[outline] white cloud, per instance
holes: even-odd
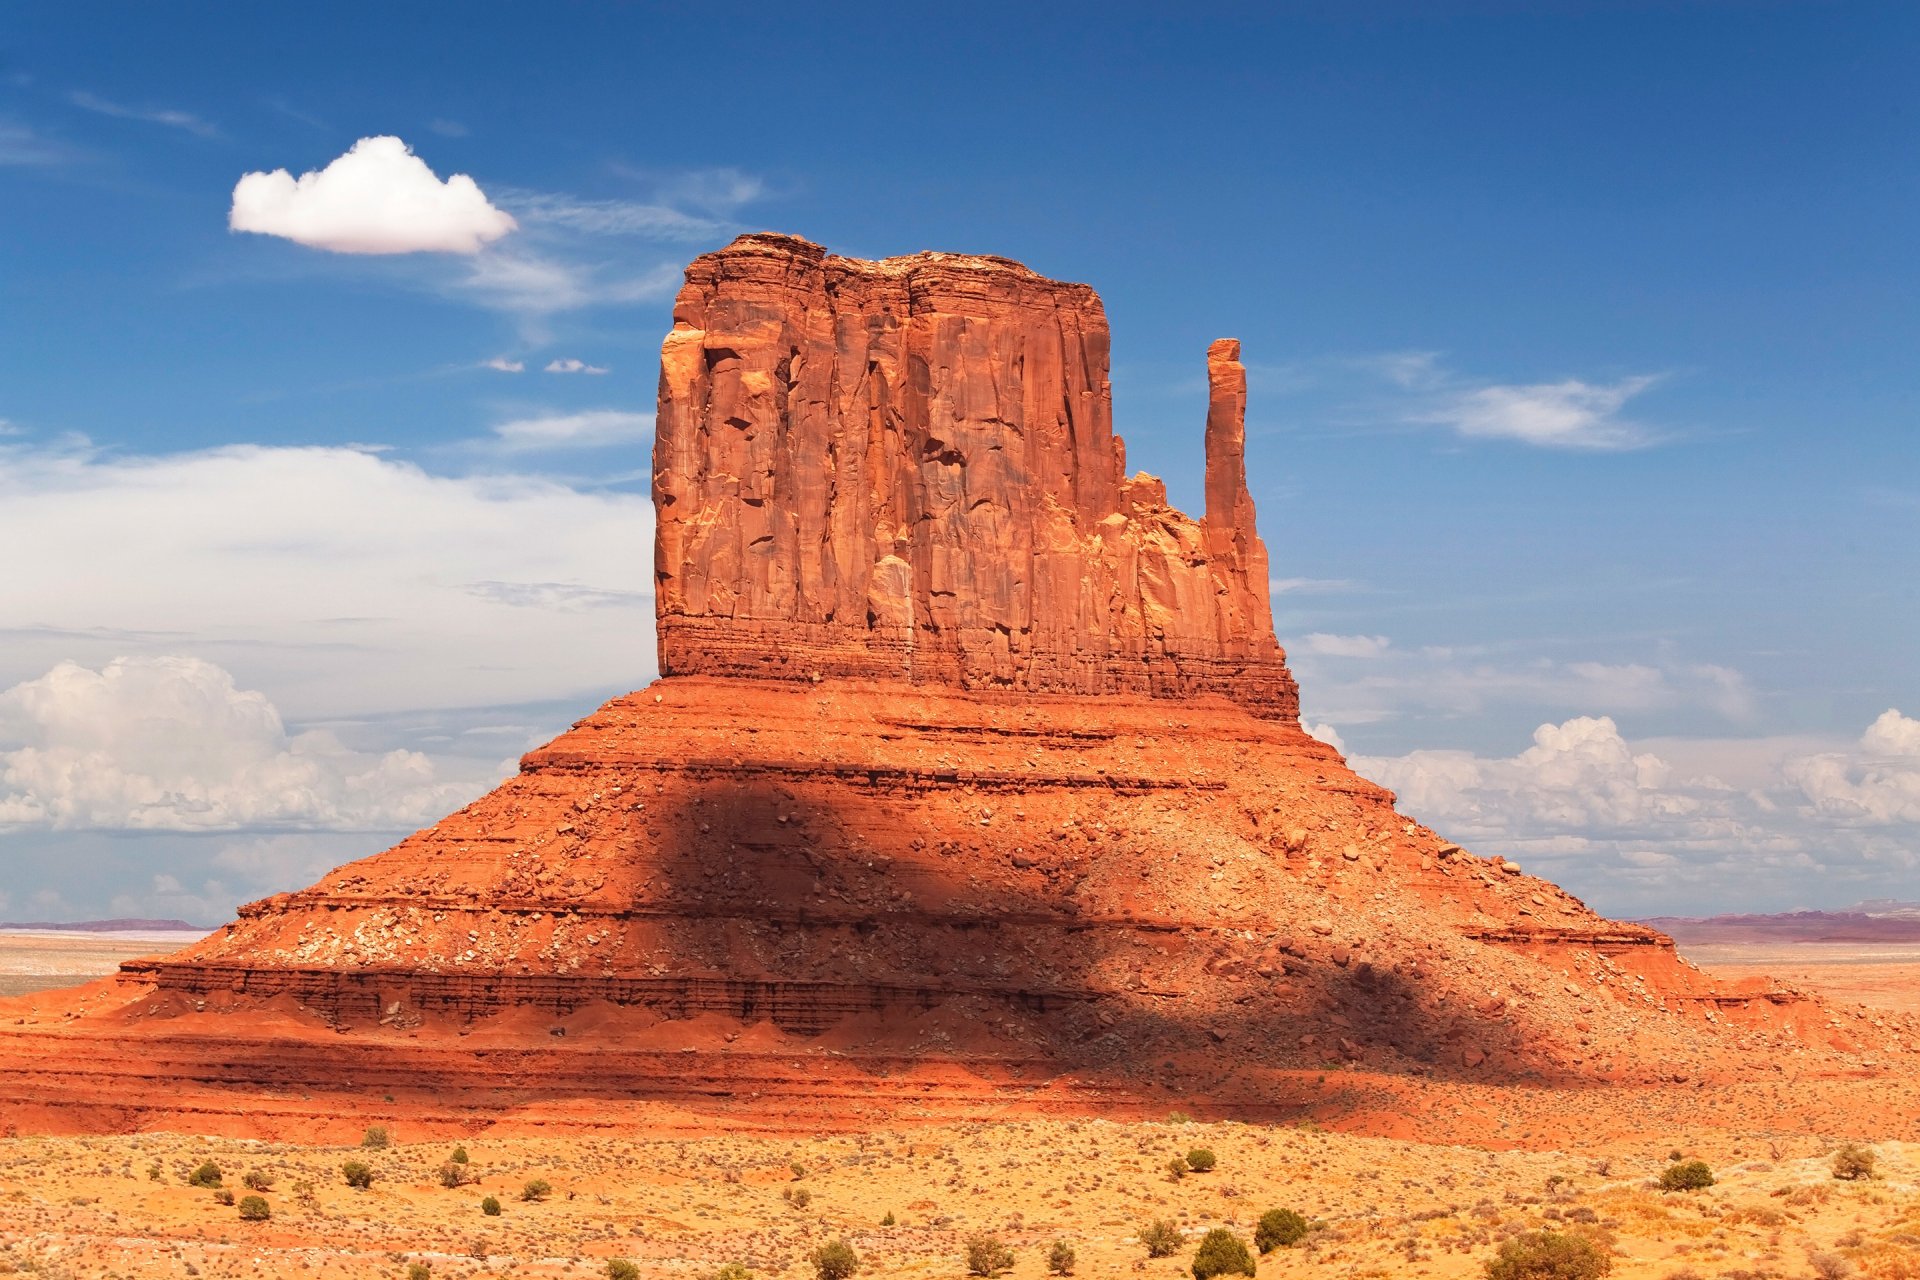
[[[1834,821],[1863,825],[1920,824],[1920,721],[1890,709],[1877,718],[1852,749],[1798,757],[1788,762],[1785,775],[1815,813]]]
[[[682,266],[666,262],[637,275],[613,272],[595,264],[517,250],[493,249],[475,256],[465,277],[453,286],[456,293],[490,307],[517,314],[536,317],[592,306],[629,304],[671,297],[681,278]]]
[[[189,657],[118,658],[96,671],[69,662],[0,693],[0,741],[20,744],[0,753],[0,826],[193,831],[270,827],[353,829],[389,828],[428,821],[477,791],[476,780],[440,781],[430,760],[415,752],[357,753],[323,730],[289,735],[275,706],[259,691],[241,691],[223,668]]]
[[[1345,726],[1393,721],[1422,713],[1477,717],[1498,706],[1517,706],[1537,715],[1584,711],[1612,714],[1701,708],[1730,721],[1746,721],[1756,713],[1754,692],[1744,674],[1721,665],[1661,657],[1649,662],[1607,662],[1516,656],[1496,651],[1431,646],[1406,649],[1393,646],[1385,636],[1314,634],[1283,641],[1311,698],[1316,715]]]
[[[598,410],[570,414],[552,415],[510,421],[493,428],[499,448],[515,452],[548,449],[589,448],[640,442],[650,438],[654,425],[654,414],[612,410]]]
[[[39,676],[64,658],[98,666],[115,657],[188,653],[219,664],[299,719],[404,708],[493,706],[637,686],[651,676],[651,501],[645,493],[583,492],[537,476],[435,476],[403,461],[353,449],[239,446],[153,458],[14,444],[0,446],[0,546],[35,549],[9,561],[0,598],[0,687]],[[477,582],[564,584],[632,599],[631,607],[599,609],[561,622],[550,614],[473,593]]]
[[[556,358],[548,363],[543,370],[548,373],[567,374],[602,375],[609,373],[609,368],[591,365],[575,358]]]
[[[1486,757],[1459,750],[1426,749],[1392,757],[1351,756],[1353,768],[1396,792],[1401,809],[1484,854],[1500,853],[1548,862],[1547,872],[1580,892],[1612,894],[1610,909],[1660,913],[1678,893],[1720,903],[1720,909],[1757,898],[1816,905],[1846,899],[1920,865],[1920,722],[1890,710],[1855,743],[1809,752],[1804,740],[1665,740],[1657,751],[1631,745],[1611,718],[1583,716],[1537,728],[1532,745],[1512,757]]]
[[[455,174],[443,181],[396,136],[366,137],[322,170],[295,178],[286,170],[246,173],[235,187],[230,218],[232,230],[278,236],[327,251],[352,254],[390,254],[424,252],[472,254],[516,229],[514,217],[493,205],[469,175]]]
[[[1289,647],[1289,652],[1307,655],[1348,658],[1374,658],[1386,653],[1391,643],[1385,636],[1345,635],[1322,633],[1309,633]]]
[[[86,91],[75,91],[68,95],[68,102],[85,110],[109,117],[158,124],[188,132],[203,138],[211,138],[220,136],[220,130],[208,121],[185,111],[156,108],[135,108],[111,101]]]
[[[1302,728],[1308,735],[1328,744],[1344,754],[1346,750],[1344,740],[1333,726],[1322,723],[1313,723],[1302,721]]]
[[[62,163],[72,158],[72,153],[65,147],[46,139],[27,126],[0,118],[0,166],[44,166]]]
[[[1607,385],[1571,379],[1556,383],[1482,386],[1451,393],[1440,406],[1415,416],[1412,420],[1448,426],[1462,436],[1475,439],[1505,439],[1542,447],[1590,450],[1617,450],[1641,447],[1655,441],[1652,432],[1618,416],[1627,402],[1653,385],[1658,379],[1641,375]]]
[[[590,200],[559,194],[508,190],[501,193],[501,200],[529,227],[552,227],[595,235],[617,235],[669,241],[699,241],[724,235],[731,225],[724,220],[692,214],[665,205],[621,200]]]
[[[502,372],[516,374],[524,372],[525,366],[523,361],[509,359],[503,356],[495,356],[483,362],[483,367]]]

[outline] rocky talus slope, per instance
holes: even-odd
[[[458,813],[303,890],[255,903],[205,941],[89,987],[8,1002],[0,1019],[0,1122],[54,1131],[181,1126],[274,1136],[342,1135],[380,1115],[425,1128],[664,1125],[807,1128],[1045,1109],[1301,1116],[1461,1137],[1459,1105],[1443,1121],[1422,1097],[1500,1108],[1609,1085],[1637,1091],[1736,1087],[1745,1120],[1776,1082],[1915,1077],[1913,1023],[1835,1010],[1763,982],[1726,987],[1679,961],[1664,934],[1603,919],[1556,886],[1448,843],[1298,726],[1295,687],[1275,638],[1241,455],[1246,382],[1233,342],[1210,349],[1206,519],[1174,512],[1151,477],[1125,479],[1108,406],[1105,322],[1096,296],[999,259],[932,254],[873,263],[837,259],[791,237],[751,236],[693,263],[664,349],[656,472],[661,680],[609,703],[524,760],[517,775]]]

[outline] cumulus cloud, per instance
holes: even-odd
[[[556,358],[548,363],[543,370],[548,373],[567,374],[604,375],[610,372],[609,368],[592,365],[575,358]]]
[[[524,475],[438,476],[390,456],[353,449],[240,446],[154,457],[14,444],[0,446],[0,546],[35,548],[9,561],[0,598],[0,687],[38,677],[64,658],[97,667],[116,657],[191,653],[234,672],[297,719],[424,707],[493,706],[637,687],[651,676],[651,501],[645,493],[581,491],[554,480]],[[472,593],[475,581],[567,584],[636,601],[556,623],[552,615]]]
[[[1451,394],[1442,405],[1413,419],[1448,426],[1464,437],[1475,439],[1505,439],[1542,447],[1590,450],[1617,450],[1643,447],[1655,439],[1648,429],[1619,416],[1626,403],[1656,383],[1655,377],[1641,375],[1605,385],[1570,379],[1555,383],[1481,386]]]
[[[503,356],[495,356],[483,362],[483,367],[501,372],[517,374],[525,371],[525,365],[523,361],[513,360]]]
[[[593,448],[644,441],[650,438],[654,425],[653,414],[614,410],[597,410],[577,413],[550,415],[514,420],[495,426],[494,434],[498,447],[511,452],[557,449]]]
[[[234,189],[229,224],[232,230],[276,236],[332,252],[351,254],[396,254],[422,252],[473,254],[517,228],[513,216],[492,204],[471,177],[457,173],[443,181],[396,136],[366,137],[321,170],[294,177],[285,169],[245,174]]]
[[[157,124],[177,129],[205,138],[219,137],[220,131],[215,125],[191,113],[179,110],[158,108],[136,108],[108,100],[90,92],[76,91],[68,95],[68,101],[74,105],[88,111],[109,117]]]
[[[1729,910],[1754,899],[1814,904],[1870,894],[1920,864],[1920,722],[1890,710],[1853,743],[1810,752],[1802,740],[1671,740],[1656,750],[1631,745],[1611,717],[1582,716],[1539,726],[1529,747],[1510,757],[1489,757],[1462,750],[1424,749],[1397,756],[1350,756],[1354,769],[1397,792],[1401,808],[1481,852],[1540,860],[1545,871],[1580,891],[1611,899],[1610,909],[1662,913],[1680,900]],[[1805,888],[1809,874],[1826,877],[1818,890]]]
[[[0,693],[0,740],[19,744],[0,752],[0,826],[189,831],[274,827],[381,829],[427,821],[474,793],[474,782],[437,780],[433,763],[420,753],[396,750],[377,755],[354,752],[324,730],[289,734],[273,704],[258,691],[241,690],[223,668],[191,657],[118,658],[97,671],[69,662]]]

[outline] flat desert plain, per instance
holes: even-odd
[[[1841,1004],[1853,1003],[1902,1012],[1920,1012],[1920,943],[1853,943],[1791,942],[1779,943],[1681,944],[1681,954],[1703,968],[1733,980],[1765,973],[1789,985],[1816,993]]]
[[[74,986],[114,972],[123,960],[171,952],[205,935],[199,932],[133,931],[95,933],[56,931],[0,931],[0,997],[21,995],[43,990]]]
[[[1479,1277],[1504,1239],[1538,1228],[1584,1235],[1606,1251],[1620,1280],[1711,1280],[1851,1276],[1872,1280],[1920,1279],[1920,1143],[1910,1134],[1690,1126],[1668,1107],[1636,1133],[1530,1150],[1431,1145],[1296,1126],[1045,1118],[793,1137],[603,1138],[475,1135],[463,1143],[420,1140],[395,1123],[386,1146],[329,1147],[157,1133],[85,1138],[0,1137],[0,1272],[54,1277],[442,1278],[607,1276],[613,1259],[630,1260],[639,1276],[701,1280],[733,1262],[760,1276],[811,1277],[810,1250],[840,1236],[861,1255],[861,1277],[963,1277],[969,1236],[989,1232],[1012,1250],[1015,1280],[1038,1280],[1057,1240],[1072,1248],[1074,1276],[1186,1277],[1199,1235],[1223,1225],[1249,1240],[1262,1211],[1290,1207],[1313,1223],[1304,1240],[1259,1259],[1262,1277]],[[1891,993],[1920,966],[1914,957],[1801,960],[1797,946],[1770,965],[1813,986],[1836,970],[1849,985],[1826,990],[1845,1001],[1869,987]],[[1709,1163],[1717,1180],[1706,1190],[1662,1193],[1653,1181],[1677,1152]],[[1873,1179],[1836,1179],[1835,1152],[1848,1140],[1868,1145],[1878,1158]],[[1169,1220],[1184,1239],[1173,1255],[1151,1258],[1138,1233],[1153,1220]],[[1168,1167],[1201,1147],[1217,1158],[1211,1171],[1174,1177]],[[22,952],[47,957],[50,945],[0,943],[17,975]],[[370,1188],[349,1187],[342,1168],[357,1160],[372,1172]],[[271,1216],[246,1221],[239,1204],[256,1193]],[[220,1186],[193,1185],[193,1171],[211,1161]],[[94,965],[115,940],[77,952]]]

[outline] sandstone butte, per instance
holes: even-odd
[[[1474,856],[1423,825],[1299,726],[1297,689],[1273,630],[1266,560],[1243,470],[1245,373],[1230,339],[1207,351],[1205,511],[1197,521],[1169,507],[1159,481],[1127,472],[1112,425],[1107,324],[1098,295],[999,258],[927,253],[875,262],[839,258],[795,237],[750,234],[691,263],[663,349],[654,462],[659,681],[604,706],[522,761],[518,774],[456,814],[303,890],[254,903],[208,939],[85,987],[0,1004],[0,1122],[27,1133],[170,1128],[294,1139],[349,1139],[374,1120],[425,1133],[823,1128],[1033,1112],[1305,1118],[1365,1131],[1507,1145],[1595,1133],[1608,1113],[1765,1127],[1873,1107],[1898,1131],[1918,1116],[1915,1022],[1824,1005],[1761,980],[1725,985],[1680,960],[1664,934],[1608,920],[1515,864]]]

